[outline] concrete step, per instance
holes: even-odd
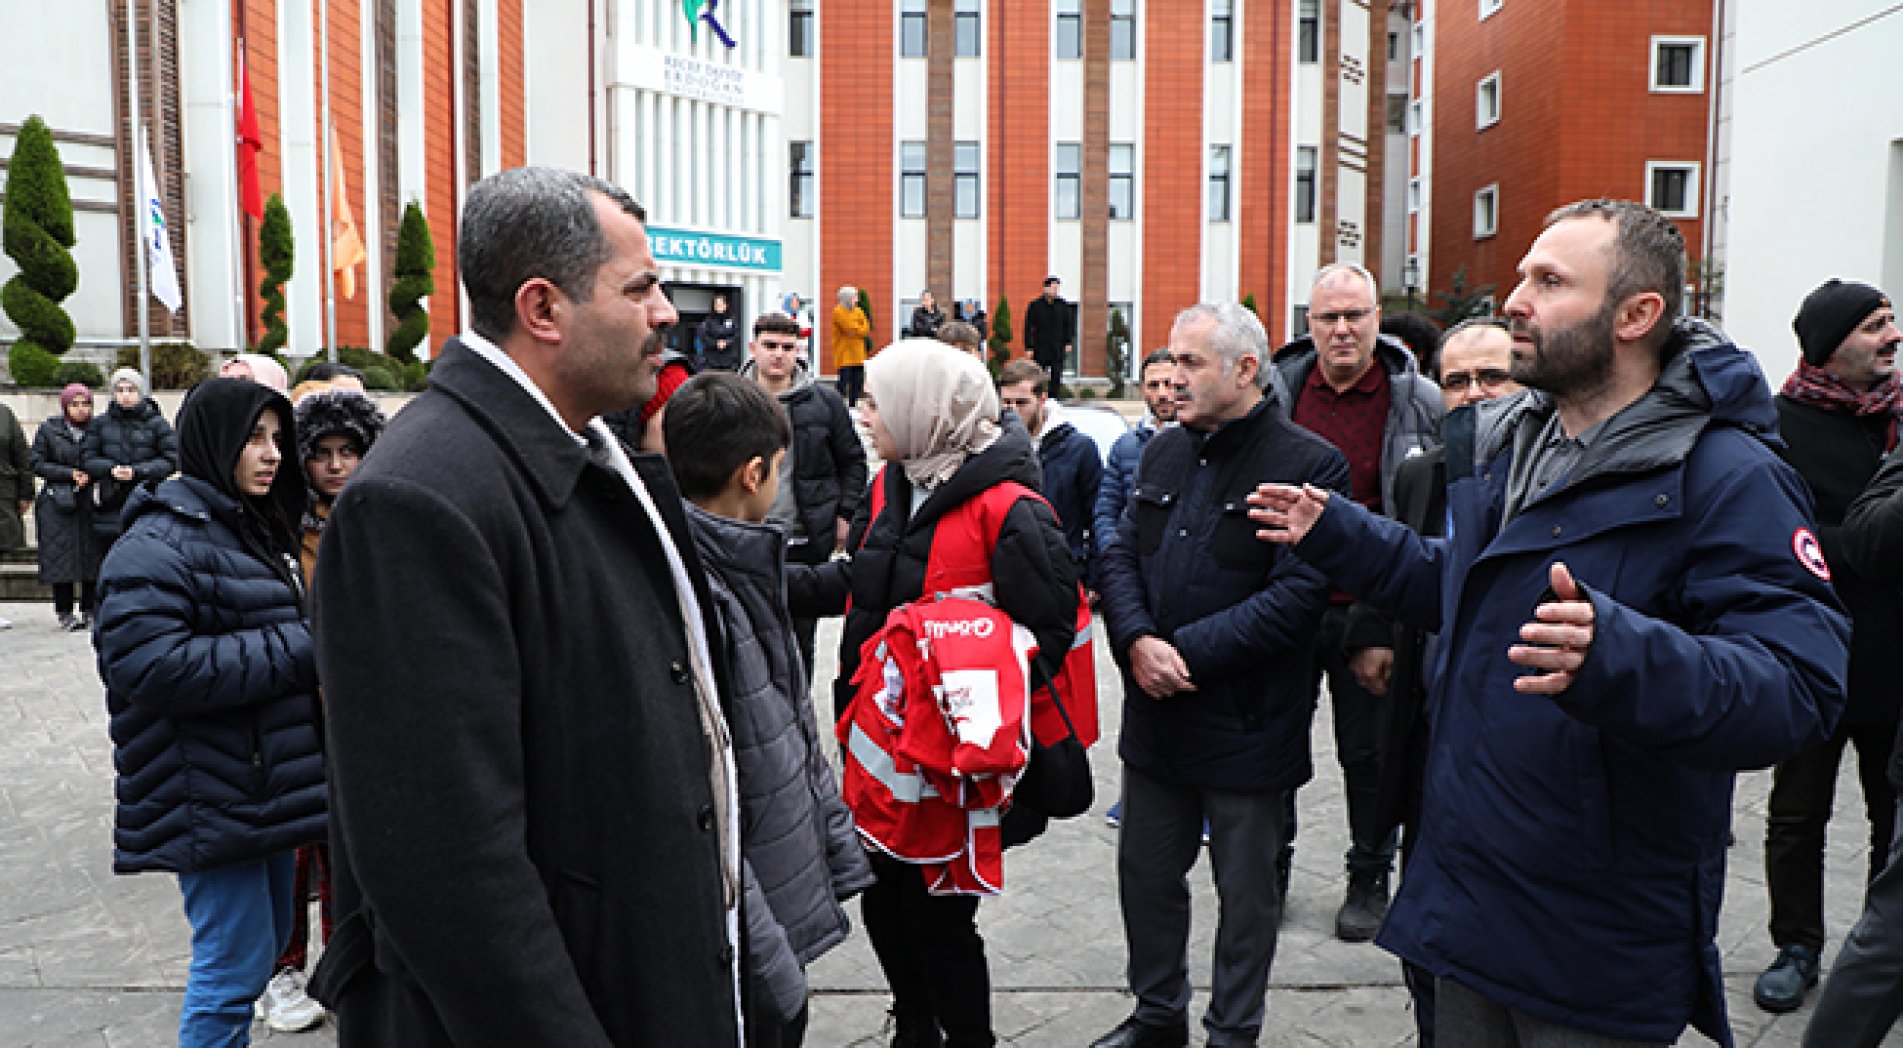
[[[4,556],[0,556],[0,601],[50,602],[52,598],[51,587],[39,583],[36,551],[29,549],[27,559],[21,561],[18,556],[21,551],[8,551]]]

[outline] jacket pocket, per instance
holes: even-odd
[[[1212,554],[1222,567],[1232,570],[1258,574],[1268,571],[1273,562],[1275,547],[1256,538],[1257,525],[1247,515],[1249,507],[1240,496],[1221,504],[1212,542]]]
[[[1176,494],[1153,484],[1138,485],[1132,497],[1132,506],[1136,525],[1138,550],[1141,555],[1148,556],[1154,554],[1160,546],[1175,505]]]

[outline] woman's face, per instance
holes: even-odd
[[[276,411],[266,409],[259,416],[234,468],[234,480],[240,491],[249,496],[262,496],[268,494],[282,459],[282,454],[278,444],[281,424]]]
[[[881,459],[888,461],[895,461],[900,457],[895,438],[883,422],[875,400],[870,394],[862,396],[861,423],[866,429],[873,442],[874,449]]]
[[[121,407],[129,410],[138,407],[142,399],[142,395],[138,386],[130,382],[121,381],[114,386],[113,391],[114,401]]]
[[[328,501],[334,499],[354,473],[361,461],[361,452],[352,437],[343,433],[331,433],[318,439],[313,450],[314,454],[305,464],[308,482],[321,498]]]
[[[65,408],[66,417],[73,423],[82,425],[88,422],[93,414],[93,402],[92,397],[88,394],[75,397]]]
[[[931,292],[927,291],[922,293],[921,298],[921,304],[923,308],[929,311],[935,308],[935,298]]]

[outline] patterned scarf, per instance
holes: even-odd
[[[1859,418],[1881,418],[1884,436],[1882,449],[1886,454],[1897,445],[1897,419],[1903,412],[1903,384],[1894,372],[1867,390],[1859,390],[1823,368],[1801,360],[1798,366],[1779,392],[1791,400],[1814,407],[1850,414]]]

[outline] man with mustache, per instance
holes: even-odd
[[[1504,306],[1513,332],[1511,377],[1532,389],[1454,413],[1446,425],[1447,538],[1428,538],[1319,489],[1265,484],[1251,497],[1264,540],[1287,545],[1359,598],[1442,639],[1429,667],[1429,725],[1419,842],[1377,943],[1436,976],[1437,1039],[1458,1046],[1670,1045],[1689,1023],[1725,1046],[1731,1043],[1716,939],[1735,771],[1766,766],[1826,740],[1841,712],[1849,631],[1812,529],[1809,491],[1774,449],[1775,408],[1755,360],[1702,321],[1677,317],[1684,280],[1684,239],[1672,220],[1633,202],[1592,200],[1557,209],[1519,267],[1521,279]]]
[[[670,470],[657,455],[628,455],[598,416],[653,396],[664,334],[677,319],[649,246],[643,210],[617,185],[571,172],[529,166],[492,174],[468,190],[457,236],[458,265],[470,305],[470,330],[446,344],[425,391],[395,419],[333,504],[312,586],[317,660],[328,726],[336,930],[309,990],[337,1014],[340,1046],[702,1045],[739,1045],[739,801],[712,602]]]
[[[1895,364],[1900,335],[1891,302],[1879,289],[1864,283],[1831,278],[1808,295],[1792,323],[1804,355],[1776,398],[1784,457],[1808,482],[1816,502],[1818,538],[1835,590],[1853,619],[1846,710],[1828,742],[1778,764],[1768,805],[1764,866],[1770,902],[1769,930],[1778,955],[1754,985],[1754,1001],[1767,1012],[1782,1013],[1797,1009],[1817,979],[1824,939],[1824,848],[1840,764],[1847,746],[1854,746],[1870,834],[1868,876],[1874,881],[1890,852],[1897,797],[1885,776],[1898,723],[1899,701],[1890,652],[1903,631],[1903,608],[1893,581],[1868,578],[1845,556],[1844,515],[1875,476],[1884,456],[1896,446],[1898,419],[1903,410]]]
[[[1402,463],[1439,444],[1443,408],[1437,388],[1420,373],[1411,352],[1397,339],[1381,335],[1378,287],[1370,272],[1350,262],[1323,266],[1313,281],[1308,304],[1311,333],[1277,351],[1274,360],[1293,421],[1330,441],[1350,462],[1352,497],[1371,510],[1393,516],[1395,478]],[[1383,698],[1364,689],[1348,665],[1344,644],[1351,603],[1347,593],[1336,591],[1317,631],[1311,693],[1327,678],[1338,760],[1343,772],[1351,845],[1345,857],[1349,886],[1336,918],[1336,937],[1351,943],[1372,939],[1387,909],[1396,837],[1376,828]],[[1286,888],[1294,832],[1277,872]]]

